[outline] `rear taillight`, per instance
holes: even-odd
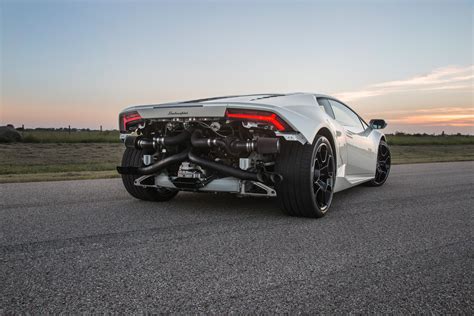
[[[123,133],[128,133],[130,128],[131,127],[136,125],[142,122],[142,118],[138,112],[134,111],[132,112],[128,112],[120,114],[119,119],[119,123],[120,131]]]
[[[264,122],[269,124],[275,127],[279,131],[284,131],[290,129],[286,122],[281,119],[277,114],[271,112],[265,111],[252,110],[234,109],[228,109],[226,113],[226,117],[230,119],[238,119],[246,121]]]

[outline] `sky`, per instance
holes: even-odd
[[[65,126],[116,129],[118,112],[129,105],[153,103],[235,94],[307,92],[332,94],[347,103],[368,121],[372,118],[385,118],[388,122],[387,132],[474,133],[474,81],[473,30],[474,2],[458,0],[368,1],[107,1],[46,1],[0,0],[0,94],[0,125],[11,124],[28,127],[60,127]]]

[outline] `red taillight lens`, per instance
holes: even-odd
[[[226,118],[236,119],[240,119],[250,121],[266,122],[272,125],[279,131],[284,131],[289,129],[288,125],[277,115],[275,113],[264,111],[245,110],[235,109],[228,109],[226,113]]]
[[[142,118],[138,112],[135,111],[131,112],[123,113],[120,115],[119,122],[120,132],[128,132],[128,128],[131,123],[139,123],[139,121],[142,121]]]

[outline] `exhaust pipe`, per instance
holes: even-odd
[[[230,139],[226,141],[226,139],[218,138],[202,138],[202,130],[195,130],[191,137],[191,143],[193,147],[200,148],[207,148],[218,147],[225,148],[229,153],[244,152],[250,152],[255,151],[261,154],[274,154],[279,152],[280,147],[278,138],[259,137],[255,140],[247,141],[243,141],[235,139]]]
[[[164,169],[170,166],[175,164],[180,163],[188,159],[188,154],[191,150],[188,148],[182,152],[165,158],[151,165],[142,167],[116,167],[119,174],[147,175],[155,174]]]
[[[189,151],[188,157],[190,161],[202,167],[214,170],[226,175],[232,176],[244,180],[249,180],[263,182],[264,178],[262,174],[250,172],[239,169],[221,164],[213,161],[202,158],[196,155]]]
[[[158,145],[170,146],[177,145],[183,143],[188,140],[191,136],[191,134],[188,130],[184,130],[184,131],[177,135],[173,136],[161,137],[157,137],[152,139],[148,139],[141,136],[128,135],[125,139],[125,146],[128,148],[132,148],[148,150],[156,150],[158,147]]]
[[[158,144],[166,146],[171,146],[180,144],[184,142],[190,138],[191,136],[191,132],[187,130],[182,130],[184,131],[175,136],[162,137],[154,138],[154,141]]]

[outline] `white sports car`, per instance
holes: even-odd
[[[379,130],[387,126],[383,119],[371,120],[368,124],[350,108],[342,102],[330,96],[307,93],[261,94],[219,97],[163,104],[128,107],[119,114],[121,137],[126,147],[121,166],[116,168],[122,177],[125,188],[133,197],[144,200],[168,201],[180,191],[211,192],[226,192],[246,196],[276,197],[285,213],[295,216],[322,217],[330,207],[334,193],[363,183],[378,187],[385,182],[389,174],[391,163],[390,151],[384,135]]]

